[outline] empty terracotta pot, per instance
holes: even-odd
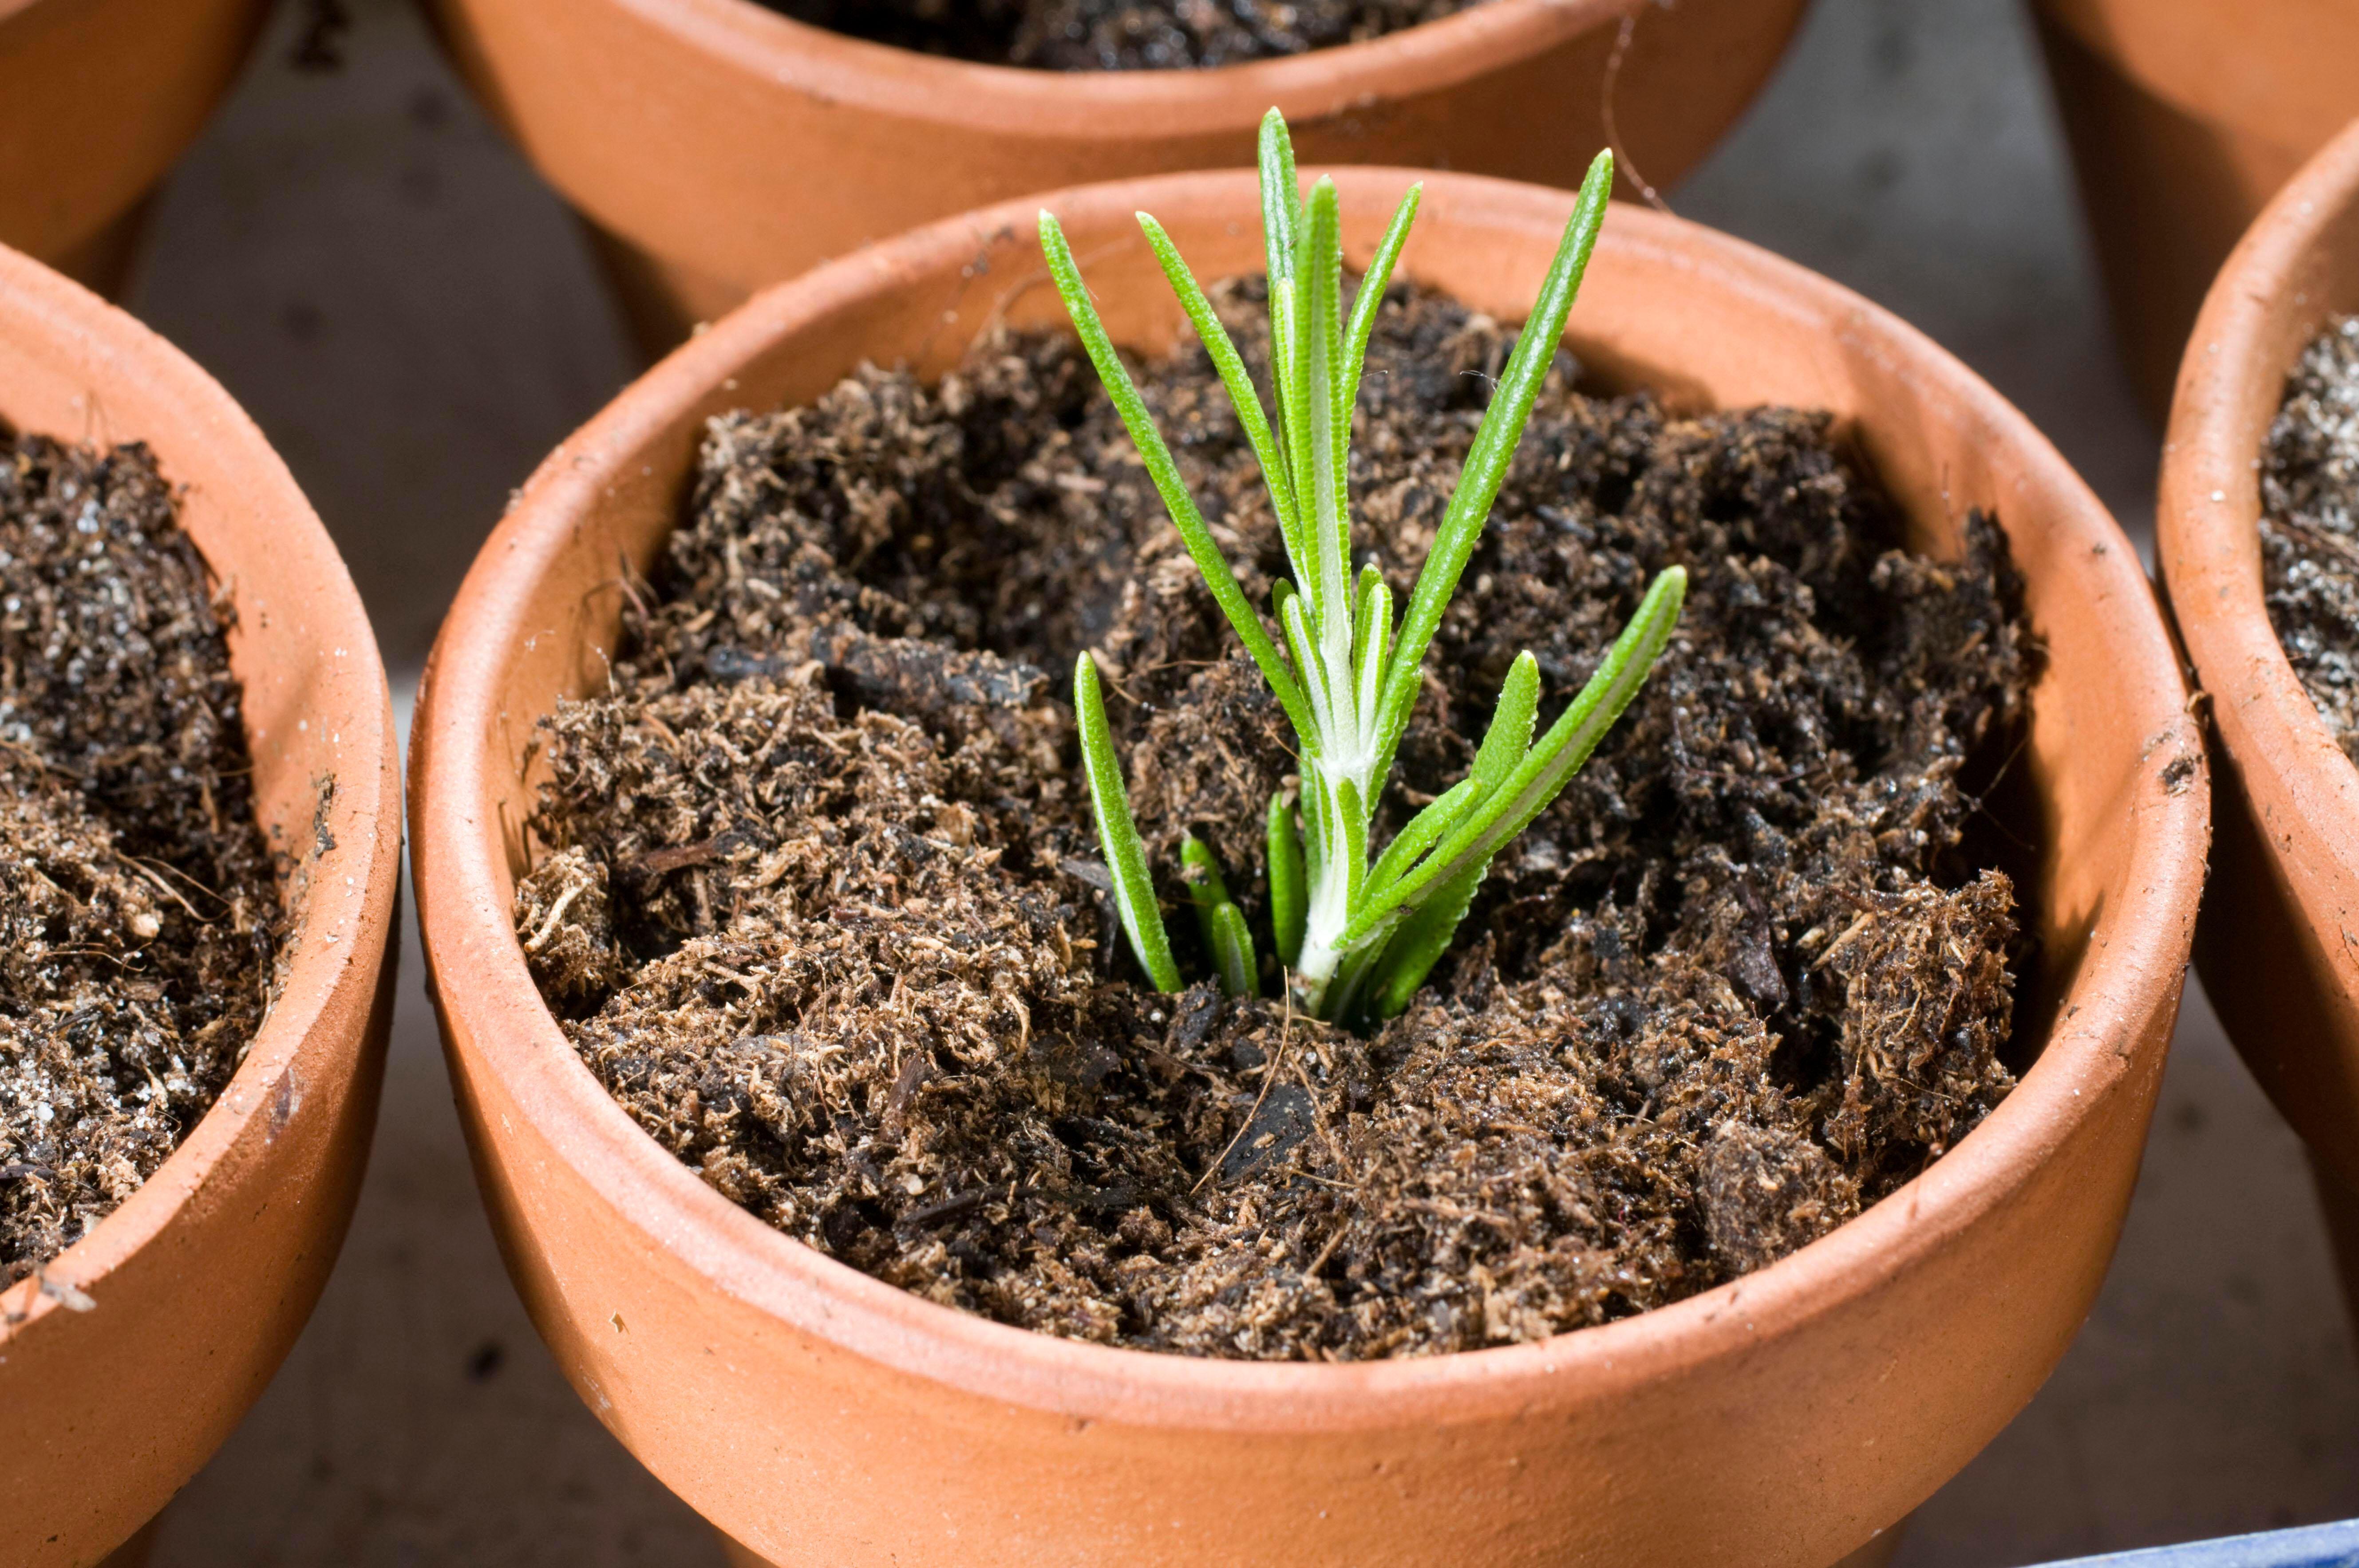
[[[1273,104],[1285,111],[1304,161],[1429,166],[1575,186],[1605,135],[1606,71],[1625,17],[1636,18],[1611,96],[1623,149],[1646,179],[1667,185],[1698,160],[1762,85],[1798,22],[1805,0],[1495,0],[1383,38],[1282,60],[1203,71],[1068,73],[973,64],[880,46],[792,21],[750,0],[430,0],[457,65],[540,171],[588,218],[642,344],[658,354],[765,285],[919,224],[1024,193],[1093,180],[1252,163],[1257,122]]]
[[[38,1568],[94,1564],[140,1530],[232,1432],[290,1347],[325,1282],[356,1198],[375,1118],[391,997],[391,933],[399,862],[398,775],[386,684],[362,604],[328,535],[264,436],[211,377],[153,332],[82,289],[16,253],[0,249],[0,419],[20,430],[95,441],[146,441],[181,492],[181,521],[236,607],[231,661],[243,684],[258,819],[284,860],[289,924],[282,974],[266,1019],[219,1101],[136,1193],[38,1274],[0,1293],[0,1408],[10,1415],[6,1461],[0,1464],[0,1561]]]
[[[2157,539],[2169,597],[2209,707],[2219,787],[2215,822],[2218,851],[2196,951],[2203,982],[2233,1040],[2280,1111],[2307,1141],[2359,1307],[2359,777],[2287,659],[2265,609],[2259,540],[2259,454],[2297,357],[2331,315],[2359,310],[2359,123],[2354,123],[2276,197],[2235,250],[2209,294],[2181,368],[2162,469]]]
[[[660,364],[549,459],[508,511],[467,578],[430,662],[413,735],[414,862],[427,953],[464,1123],[516,1284],[583,1399],[656,1474],[740,1544],[745,1560],[788,1563],[1709,1563],[1821,1568],[1869,1542],[1963,1465],[2032,1395],[2076,1332],[2100,1284],[2129,1196],[2179,996],[2205,853],[2208,789],[2177,659],[2134,551],[2089,490],[2020,414],[1923,336],[1854,294],[1744,244],[1642,209],[1614,211],[1568,337],[1605,386],[1651,386],[1677,407],[1787,403],[1833,409],[1934,552],[1953,554],[1968,507],[1993,509],[2028,582],[2027,611],[2050,653],[2016,779],[2027,925],[2044,943],[2017,1011],[2042,1054],[2008,1101],[1943,1160],[1854,1222],[1766,1270],[1647,1315],[1517,1347],[1360,1365],[1249,1364],[1179,1358],[1039,1336],[926,1302],[791,1241],[730,1203],[641,1132],[580,1062],[537,995],[509,917],[535,781],[526,757],[536,722],[561,697],[600,690],[618,629],[624,561],[651,565],[680,514],[705,419],[721,410],[809,401],[864,359],[940,373],[990,321],[1063,325],[1038,256],[1028,200],[930,226],[766,291]],[[1254,177],[1234,171],[1097,185],[1040,198],[1061,215],[1117,338],[1148,351],[1172,343],[1180,319],[1131,213],[1154,211],[1208,278],[1259,267]],[[1535,185],[1431,174],[1406,272],[1507,320],[1521,316],[1554,248],[1572,198]],[[1348,248],[1362,262],[1411,172],[1339,171]]]
[[[2359,110],[2359,10],[2345,0],[2272,0],[2265,5],[2228,0],[2038,0],[2035,8],[2125,357],[2141,397],[2158,423],[2169,410],[2183,345],[2218,267],[2269,197]]]
[[[268,11],[266,0],[0,0],[0,243],[17,248],[103,292],[116,293],[125,280],[145,199],[195,136],[228,91]]]

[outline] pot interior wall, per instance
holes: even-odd
[[[355,1201],[376,1112],[377,1078],[390,1015],[392,968],[384,962],[399,875],[394,739],[383,672],[359,598],[299,488],[250,419],[194,365],[138,322],[16,253],[0,248],[0,419],[19,430],[95,444],[145,441],[181,495],[180,518],[236,608],[231,663],[243,683],[257,813],[281,859],[290,923],[272,1007],[223,1094],[150,1179],[44,1269],[48,1279],[70,1279],[99,1306],[72,1312],[29,1277],[6,1290],[0,1404],[18,1417],[20,1437],[0,1474],[0,1561],[43,1566],[93,1562],[137,1530],[203,1465],[269,1381],[324,1286]]]
[[[2347,202],[2321,232],[2319,243],[2308,248],[2273,299],[2244,378],[2234,389],[2234,400],[2225,409],[2232,450],[2257,456],[2283,401],[2286,378],[2301,353],[2331,317],[2359,311],[2359,201]],[[2236,551],[2238,610],[2244,615],[2265,615],[2258,531],[2241,530],[2229,541]],[[2236,507],[2257,511],[2258,471],[2240,465],[2235,470],[2240,483],[2252,486],[2243,496],[2231,498]]]
[[[282,469],[269,480],[258,479],[252,453],[259,432],[216,420],[175,386],[145,380],[123,349],[41,308],[12,299],[0,315],[0,420],[19,431],[100,445],[140,441],[157,452],[163,474],[180,492],[179,519],[227,593],[237,619],[229,637],[232,667],[245,687],[245,717],[255,770],[255,811],[273,848],[283,853],[281,890],[299,928],[306,912],[304,866],[322,848],[319,822],[339,763],[371,771],[382,764],[368,748],[377,735],[352,703],[360,681],[329,689],[330,661],[375,661],[374,647],[321,649],[310,619],[344,607],[353,590],[316,552],[262,549],[252,519],[282,509],[258,485],[295,487]],[[311,725],[327,727],[325,748]]]
[[[2041,953],[2017,998],[2018,1067],[2036,1054],[2081,968],[2096,922],[2141,868],[2127,849],[2143,755],[2171,736],[2128,734],[2111,616],[2088,609],[2118,563],[2090,559],[2125,547],[2041,513],[2040,485],[2081,488],[2060,460],[2036,476],[2010,460],[1965,387],[1962,371],[1929,376],[1897,362],[1884,339],[1888,330],[1823,284],[1767,294],[1741,275],[1660,247],[1608,222],[1567,335],[1601,388],[1651,387],[1675,408],[1696,410],[1772,402],[1830,410],[1908,517],[1913,547],[1954,559],[1966,513],[1986,507],[2006,530],[2049,661],[2034,695],[2032,733],[1986,803]],[[478,819],[501,836],[509,894],[530,850],[523,826],[537,778],[521,777],[535,721],[560,697],[599,690],[619,625],[621,561],[647,571],[680,513],[704,419],[725,409],[810,402],[864,359],[939,376],[990,325],[1056,326],[1066,321],[1027,223],[982,230],[956,261],[913,266],[914,246],[885,246],[820,282],[834,306],[748,350],[715,378],[713,360],[690,349],[652,374],[679,376],[684,412],[630,430],[612,448],[573,454],[603,482],[603,499],[566,548],[549,547],[530,620],[504,672],[493,752],[511,759],[510,783]],[[1506,321],[1522,317],[1555,244],[1517,218],[1529,194],[1479,183],[1425,204],[1401,270]],[[1148,354],[1171,345],[1184,321],[1125,205],[1084,196],[1057,203],[1079,260],[1117,342]],[[1261,236],[1243,185],[1199,181],[1149,204],[1205,279],[1259,269]],[[1348,257],[1363,263],[1408,177],[1381,172],[1343,180]],[[775,293],[745,308],[756,317],[777,310]]]

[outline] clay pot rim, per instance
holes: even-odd
[[[345,658],[359,676],[305,719],[340,735],[347,765],[337,772],[323,823],[336,844],[311,860],[278,988],[245,1058],[214,1104],[163,1164],[124,1203],[54,1259],[0,1294],[0,1345],[82,1291],[103,1298],[105,1279],[163,1234],[262,1117],[284,1124],[310,1088],[298,1064],[354,964],[387,962],[400,860],[400,778],[388,687],[371,625],[335,545],[286,465],[251,418],[213,378],[175,346],[124,310],[14,249],[0,245],[0,314],[35,321],[45,334],[102,362],[114,377],[159,389],[252,475],[272,522],[269,549],[301,561],[312,579],[332,587],[304,601],[310,639],[322,657]],[[38,432],[100,441],[145,439],[140,431],[109,430],[102,384],[90,389],[90,430]],[[201,543],[214,575],[235,593],[240,555],[216,540]],[[182,490],[167,452],[164,474]]]
[[[2359,207],[2359,121],[2354,121],[2277,194],[2240,241],[2208,293],[2183,357],[2166,440],[2158,507],[2158,548],[2179,630],[2212,706],[2213,721],[2239,768],[2274,782],[2292,821],[2271,816],[2274,830],[2295,833],[2286,853],[2299,865],[2333,867],[2345,879],[2359,877],[2359,773],[2300,683],[2266,613],[2257,539],[2261,509],[2257,442],[2244,443],[2237,416],[2263,377],[2273,407],[2293,362],[2267,363],[2273,324],[2289,310],[2326,312],[2296,299],[2298,280],[2334,221]]]
[[[1177,135],[1227,136],[1253,128],[1275,103],[1299,121],[1335,115],[1470,80],[1642,8],[1645,0],[1486,0],[1453,15],[1372,39],[1288,57],[1201,70],[1069,72],[961,60],[858,38],[789,18],[752,0],[604,0],[674,34],[732,72],[855,108],[912,120],[976,126],[1046,143],[1079,136],[1103,140],[1159,140]]]
[[[530,981],[479,825],[490,736],[477,715],[495,711],[498,649],[523,642],[529,583],[571,544],[577,517],[594,506],[631,454],[781,332],[973,251],[973,234],[1029,221],[1046,204],[1083,227],[1097,214],[1181,205],[1180,192],[1225,183],[1244,211],[1256,201],[1251,171],[1219,171],[1110,182],[1035,196],[934,223],[766,290],[664,360],[554,452],[522,490],[471,568],[427,668],[411,758],[422,931],[442,1008],[467,1014],[486,1066],[615,1217],[747,1306],[878,1362],[995,1399],[1090,1420],[1168,1428],[1297,1432],[1537,1411],[1641,1384],[1708,1356],[1742,1355],[1750,1342],[1864,1296],[1981,1215],[2003,1206],[2104,1099],[2151,1069],[2134,1044],[2158,987],[2176,988],[2208,843],[2209,781],[2140,804],[2119,903],[2104,909],[2039,1060],[2001,1107],[1932,1168],[1851,1222],[1767,1269],[1647,1313],[1528,1344],[1426,1356],[1337,1365],[1208,1360],[1065,1340],[994,1322],[905,1293],[784,1236],[728,1202],[639,1129],[572,1051]],[[2193,743],[2178,662],[2135,554],[2101,503],[2027,419],[1921,332],[1845,289],[1755,246],[1683,221],[1618,202],[1600,244],[1682,271],[1721,270],[1764,310],[1870,340],[1993,428],[2023,459],[2018,490],[2054,495],[2065,527],[2086,535],[2090,597],[2149,607],[2123,635],[2124,696],[2159,754],[2170,735]],[[1381,190],[1385,205],[1413,179],[1425,180],[1428,204],[1563,220],[1571,194],[1484,177],[1368,167],[1330,170],[1340,185]]]

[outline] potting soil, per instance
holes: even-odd
[[[2359,316],[2333,321],[2306,349],[2288,378],[2283,406],[2267,436],[2261,457],[2262,517],[2260,526],[2266,604],[2272,626],[2315,706],[2335,732],[2345,753],[2359,761]]]
[[[1283,57],[1373,38],[1452,14],[1482,0],[1295,0],[1288,5],[1258,0],[766,0],[774,8],[798,20],[897,48],[986,63],[1060,71],[1107,71],[1209,68]]]
[[[20,1279],[74,1242],[133,1192],[175,1149],[223,1088],[266,1010],[281,916],[270,855],[255,821],[239,683],[229,669],[224,635],[233,612],[176,517],[174,495],[146,447],[76,448],[0,428],[0,1283]]]
[[[645,1129],[732,1201],[829,1255],[932,1300],[1056,1334],[1195,1356],[1346,1360],[1519,1342],[1648,1310],[1759,1268],[1828,1232],[1951,1149],[2008,1093],[2017,893],[1976,841],[1977,794],[2013,754],[2039,660],[2002,535],[1974,515],[1953,561],[1903,549],[1897,515],[1819,414],[1777,408],[1676,416],[1648,396],[1583,396],[1561,352],[1428,667],[1376,843],[1464,771],[1512,659],[1531,648],[1546,679],[1543,725],[1587,677],[1658,569],[1683,562],[1692,580],[1680,632],[1641,695],[1572,786],[1495,863],[1455,946],[1406,1013],[1365,1038],[1292,1012],[1269,954],[1263,817],[1294,770],[1284,719],[1203,589],[1090,366],[1069,336],[1016,334],[983,341],[938,387],[865,368],[809,408],[712,421],[688,513],[651,583],[633,583],[611,690],[547,720],[538,862],[518,888],[515,922],[538,983],[585,1062]],[[1513,335],[1441,296],[1397,287],[1379,314],[1353,448],[1353,543],[1407,596]],[[1080,648],[1098,650],[1132,795],[1184,969],[1208,975],[1177,873],[1182,834],[1205,838],[1260,939],[1264,996],[1147,990],[1114,922],[1077,755],[1066,671]],[[1284,555],[1249,448],[1203,352],[1192,344],[1140,375],[1192,489],[1257,604]],[[1218,291],[1258,376],[1266,343],[1258,284]]]

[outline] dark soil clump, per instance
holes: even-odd
[[[2345,753],[2359,761],[2359,316],[2336,320],[2310,344],[2288,379],[2284,403],[2262,452],[2262,517],[2260,524],[2266,603],[2271,624],[2313,703],[2335,732]]]
[[[1292,55],[1366,40],[1451,15],[1482,0],[1299,0],[1278,5],[1256,0],[766,0],[773,8],[797,20],[895,48],[986,63],[1056,71],[1116,71],[1212,68]]]
[[[2013,746],[2038,661],[2000,534],[1976,517],[1957,563],[1905,553],[1890,509],[1812,414],[1773,408],[1674,419],[1648,397],[1583,397],[1561,354],[1436,648],[1389,807],[1393,821],[1462,775],[1515,653],[1533,648],[1548,682],[1542,724],[1586,678],[1658,569],[1684,562],[1692,577],[1682,628],[1641,697],[1568,792],[1499,860],[1461,936],[1409,1012],[1364,1040],[1266,1001],[1147,992],[1111,920],[1062,676],[1078,648],[1099,649],[1137,812],[1190,974],[1210,973],[1177,906],[1180,836],[1206,837],[1256,930],[1266,931],[1263,809],[1291,769],[1283,720],[1211,603],[1078,346],[1060,336],[985,341],[938,388],[866,369],[809,408],[713,421],[690,510],[652,584],[636,586],[611,694],[563,706],[543,730],[552,778],[535,825],[547,848],[518,890],[516,922],[539,983],[584,1060],[642,1126],[734,1202],[833,1257],[931,1299],[1055,1334],[1199,1356],[1348,1359],[1523,1341],[1660,1306],[1763,1265],[1836,1226],[1953,1145],[2006,1094],[2017,913],[2010,882],[1961,849],[1973,794]],[[1407,595],[1512,335],[1441,297],[1397,289],[1380,314],[1353,453],[1357,538]],[[1256,603],[1284,559],[1250,453],[1201,351],[1142,367],[1147,395]],[[1258,284],[1221,295],[1258,371]]]
[[[0,429],[0,1282],[16,1281],[72,1244],[138,1187],[179,1143],[225,1084],[266,1010],[281,917],[271,857],[254,820],[239,684],[229,670],[224,634],[233,614],[176,518],[174,496],[145,446],[82,450]]]

